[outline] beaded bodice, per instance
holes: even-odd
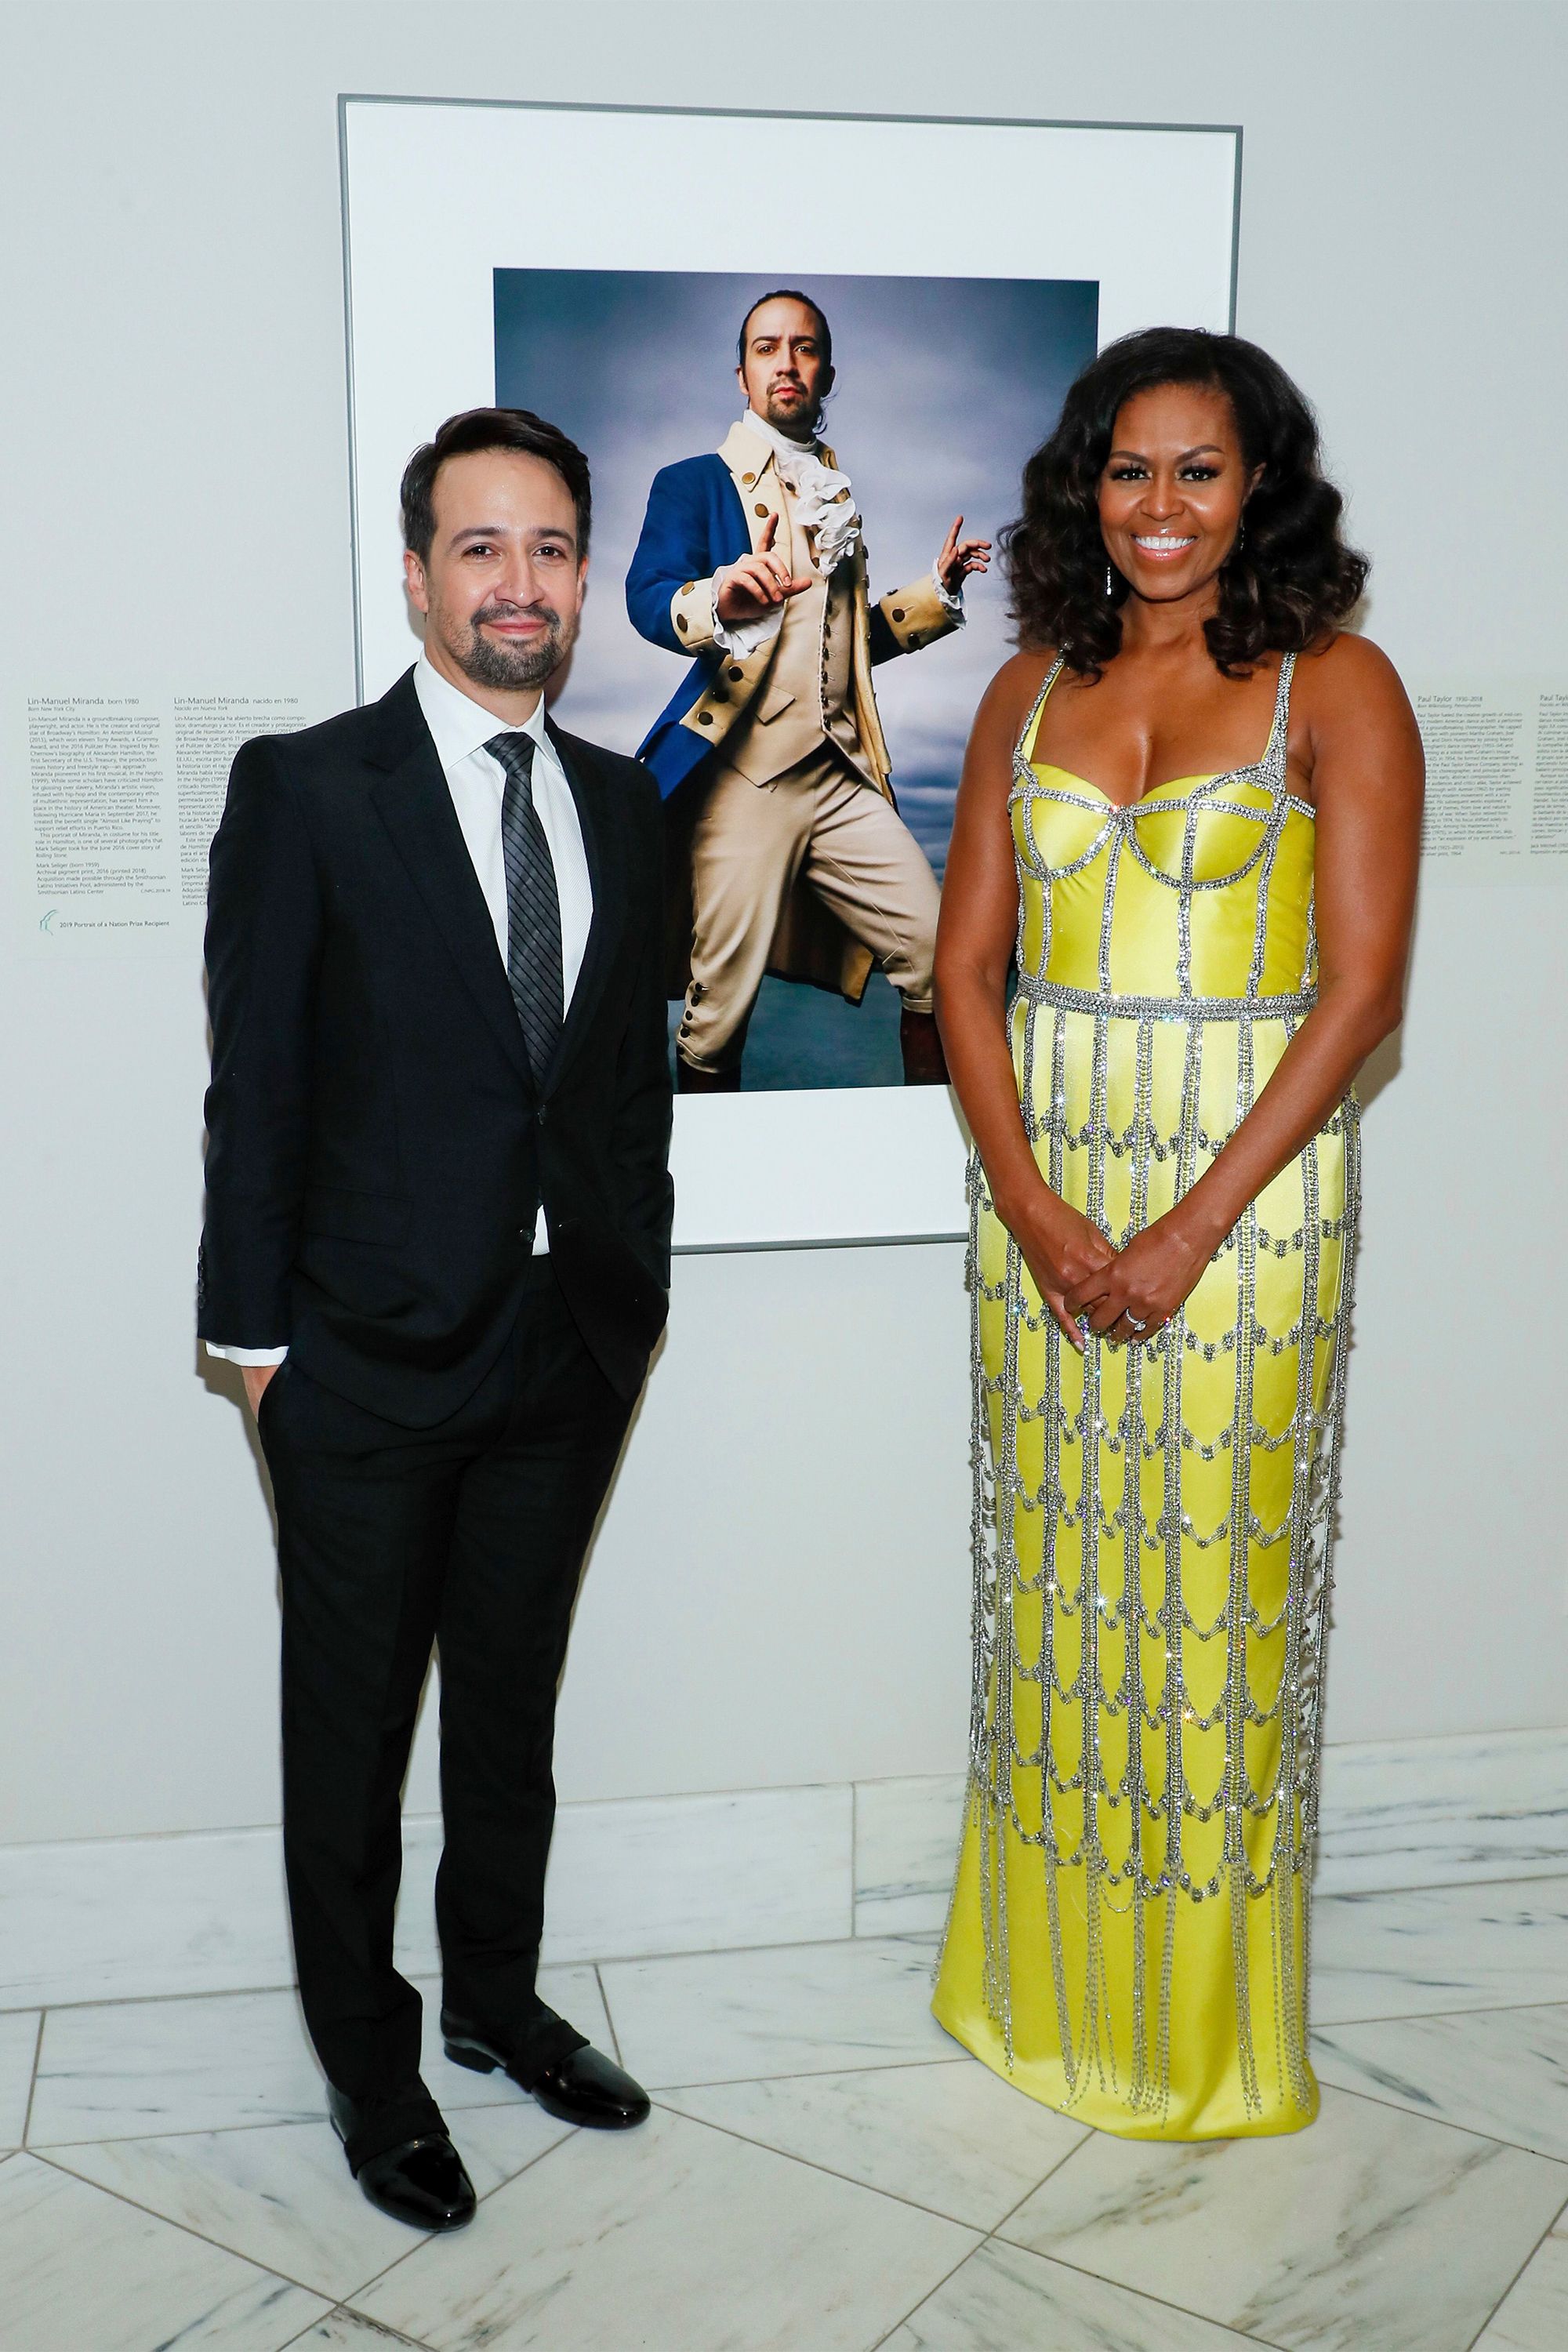
[[[1281,661],[1272,730],[1261,760],[1216,775],[1173,778],[1123,806],[1085,780],[1033,756],[1042,710],[1063,666],[1059,658],[1047,674],[1018,743],[1010,810],[1020,894],[1017,952],[1021,997],[1158,1000],[1165,1010],[1238,1000],[1261,1011],[1296,1009],[1316,977],[1312,908],[1314,821],[1311,806],[1288,790],[1286,753],[1293,654]]]

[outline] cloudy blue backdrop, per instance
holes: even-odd
[[[958,512],[969,531],[989,538],[1016,511],[1021,464],[1055,422],[1067,384],[1095,352],[1099,289],[1093,282],[816,276],[781,267],[752,275],[499,269],[495,272],[496,399],[546,415],[585,448],[594,468],[595,520],[589,599],[582,640],[558,703],[563,724],[615,748],[633,751],[679,678],[679,659],[642,641],[625,614],[624,581],[640,530],[649,480],[660,466],[717,446],[742,407],[733,372],[738,324],[755,296],[777,284],[799,284],[821,304],[831,324],[837,379],[825,433],[855,486],[864,520],[873,598],[924,572]],[[1010,649],[1004,588],[996,572],[968,589],[969,625],[958,635],[878,668],[877,688],[900,810],[942,876],[963,743],[984,686]],[[747,1042],[746,1087],[897,1084],[897,1003],[879,974],[857,1010],[812,989],[769,982]]]

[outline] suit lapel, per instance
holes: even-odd
[[[546,1087],[547,1093],[557,1085],[589,1027],[613,960],[625,903],[621,833],[593,746],[563,733],[547,718],[547,731],[565,773],[577,811],[590,880],[592,914],[586,948]]]
[[[524,1040],[487,905],[465,843],[444,774],[417,701],[410,671],[380,704],[373,760],[386,772],[372,790],[372,800],[396,851],[477,1004],[507,1056],[531,1092],[533,1086]]]

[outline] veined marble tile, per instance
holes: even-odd
[[[1568,1728],[1445,1737],[1434,1739],[1330,1746],[1324,1749],[1318,1888],[1321,1894],[1550,1876],[1568,1872]]]
[[[0,2014],[0,2147],[16,2147],[23,2141],[39,2034],[39,2013],[34,2011]]]
[[[54,2010],[46,2016],[29,2136],[32,2147],[272,2124],[320,2122],[325,2110],[321,2077],[310,2053],[293,1993],[266,1992]]]
[[[999,2241],[982,2246],[880,2347],[880,2352],[1242,2352],[1237,2337],[1229,2330]]]
[[[799,2074],[828,2074],[925,2061],[973,2063],[931,2018],[930,1953],[895,1939],[866,1939],[758,1952],[735,1952],[608,1965],[600,1972],[626,2065],[650,2087],[699,2084]]]
[[[977,2242],[975,2232],[658,2108],[647,2126],[622,2136],[578,2133],[492,2197],[471,2231],[427,2242],[354,2299],[354,2307],[442,2352],[605,2352],[636,2343],[685,2352],[866,2352]]]
[[[549,1879],[544,1957],[547,1962],[821,1939],[852,1933],[852,1789],[847,1784],[566,1805],[559,1811]],[[289,1986],[293,1978],[279,1830],[258,1829],[0,1848],[0,2010]],[[405,1972],[422,1976],[437,1969],[432,1892],[442,1832],[437,1816],[406,1815],[397,1952]]]
[[[349,2311],[335,2311],[288,2347],[288,2352],[403,2352],[411,2341]]]
[[[926,2065],[719,2085],[662,2094],[662,2103],[750,2139],[984,2230],[993,2229],[1087,2134],[1088,2126],[1069,2122],[1009,2087],[975,2062],[965,2065]]]
[[[1294,2352],[1465,2352],[1530,2251],[1568,2199],[1568,2167],[1327,2088],[1320,2118],[1298,2135],[1196,2144],[1141,2144],[1095,2133],[1003,2227],[1007,2239]]]
[[[52,2160],[68,2170],[335,2301],[342,2300],[410,2251],[409,2231],[370,2206],[353,2179],[333,2129],[325,2122],[70,2146],[52,2151]],[[513,2107],[474,2111],[451,2117],[453,2134],[479,2195],[483,2198],[567,2136],[570,2127],[545,2116],[532,2101],[517,2099]]]
[[[563,1809],[547,1880],[544,1959],[556,1961],[812,1942],[852,1932],[852,1794],[847,1784],[572,1806]]]
[[[1560,2352],[1568,2339],[1568,2221],[1563,2221],[1544,2240],[1473,2347],[1473,2352]]]
[[[297,1998],[290,1990],[61,2009],[47,2014],[28,2141],[34,2147],[320,2122],[326,2109],[323,2082],[306,2037]],[[439,2105],[455,2111],[531,2103],[500,2072],[487,2076],[447,2063],[440,2049],[437,1986],[423,1985],[423,2077]],[[541,1970],[541,1994],[603,2047],[614,2048],[595,1970]]]
[[[942,1930],[944,1925],[956,1864],[965,1782],[963,1774],[861,1781],[855,1788],[855,1933],[861,1936]]]
[[[149,2347],[178,2345],[181,2352],[279,2352],[328,2308],[320,2297],[26,2154],[0,2167],[0,2303],[6,2342],[21,2352],[149,2352]]]
[[[283,1885],[279,1832],[264,1829],[0,1848],[0,2009],[288,1985],[294,1976]]]
[[[1314,2026],[1484,2007],[1527,2006],[1558,2000],[1568,1986],[1568,1878],[1318,1899],[1313,1910],[1310,2011]]]
[[[1312,2059],[1320,2079],[1568,2162],[1568,2006],[1559,2005],[1342,2026],[1312,2036]]]
[[[543,1959],[551,1963],[811,1941],[848,1935],[852,1929],[852,1791],[847,1784],[576,1804],[560,1808],[546,1885]],[[411,1975],[435,1969],[434,1885],[441,1825],[429,1818],[407,1818],[405,1824],[405,1870],[399,1912],[398,1965]]]

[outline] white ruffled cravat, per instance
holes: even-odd
[[[773,447],[776,470],[795,497],[794,521],[813,531],[818,563],[825,578],[854,555],[860,543],[861,520],[848,476],[824,463],[817,445],[793,442],[749,407],[742,419],[742,426]],[[753,622],[723,624],[714,615],[713,638],[722,651],[742,658],[776,636],[782,625],[783,606],[775,606]],[[964,618],[962,591],[950,591],[933,563],[931,575],[938,595],[955,625],[963,625]],[[714,572],[712,583],[715,597],[733,567],[725,564]]]
[[[829,576],[840,562],[852,557],[859,542],[861,524],[848,476],[825,463],[817,445],[795,442],[749,409],[743,420],[744,426],[768,441],[774,451],[775,469],[796,496],[795,521],[813,534],[821,572]]]

